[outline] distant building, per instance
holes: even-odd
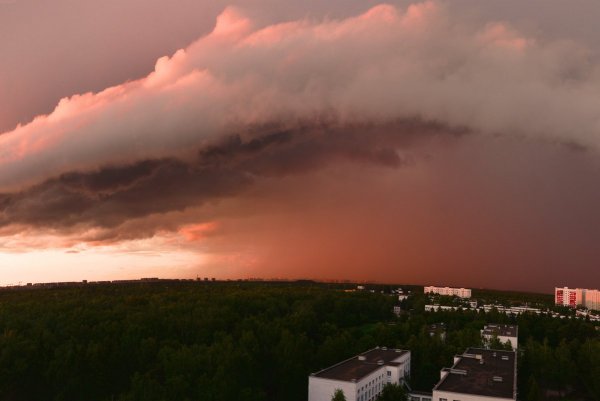
[[[433,401],[451,401],[455,400],[466,401],[477,401],[516,400],[517,394],[517,371],[516,352],[473,348],[469,348],[461,355],[455,356],[452,368],[443,368],[440,373],[440,380],[433,390]]]
[[[582,289],[572,289],[566,287],[562,288],[555,288],[555,304],[560,305],[567,306],[575,308],[577,305],[582,304],[583,297],[582,296]]]
[[[513,350],[516,350],[518,347],[518,326],[514,325],[498,324],[487,324],[481,331],[482,338],[484,343],[485,344],[489,345],[493,338],[497,338],[502,344],[509,342]]]
[[[586,308],[594,310],[599,310],[600,312],[600,290],[585,290],[584,295],[583,304]]]
[[[576,288],[575,290],[567,287],[562,288],[555,288],[555,304],[558,305],[568,306],[574,308],[581,305],[589,309],[600,310],[600,291],[598,290]]]
[[[399,305],[397,305],[393,307],[393,313],[397,316],[399,317],[401,315],[402,311],[401,306]]]
[[[435,294],[449,296],[456,296],[462,298],[471,298],[471,289],[459,288],[444,287],[426,286],[424,289],[424,293],[426,294],[430,293]]]
[[[313,374],[309,375],[308,401],[330,401],[336,389],[341,389],[347,401],[368,401],[375,400],[381,392],[385,384],[402,384],[410,374],[410,351],[377,347],[368,351]]]
[[[425,305],[425,310],[426,312],[447,311],[455,311],[459,309],[461,307],[457,306],[448,306],[436,304],[431,305],[427,304],[429,305]]]

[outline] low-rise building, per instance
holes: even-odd
[[[463,307],[459,306],[450,306],[435,304],[431,304],[433,305],[427,304],[429,305],[425,305],[425,311],[427,312],[448,311],[456,311],[461,308]]]
[[[335,391],[338,389],[342,390],[347,401],[371,401],[377,398],[386,384],[403,384],[406,377],[410,376],[410,351],[378,347],[315,373],[309,375],[308,401],[331,401]]]
[[[493,339],[496,338],[503,344],[509,343],[514,351],[518,348],[518,326],[514,325],[498,324],[487,324],[481,331],[482,339],[485,345],[489,346]]]
[[[440,380],[433,390],[432,401],[501,401],[516,400],[517,394],[517,373],[516,352],[475,348],[469,348],[461,355],[455,356],[452,368],[443,368],[440,373]]]
[[[594,289],[588,289],[561,287],[563,288],[555,288],[555,304],[557,305],[568,306],[574,308],[580,305],[586,308],[594,310],[600,310],[600,290]]]
[[[407,395],[408,395],[408,400],[411,401],[432,401],[432,392],[414,391],[409,391]]]

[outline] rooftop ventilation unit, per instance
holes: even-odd
[[[384,363],[384,361],[382,360],[378,360],[377,363],[379,365],[383,365]]]
[[[466,376],[467,375],[467,371],[463,369],[450,369],[450,373],[455,374],[462,375]]]
[[[509,359],[509,357],[505,355],[500,358],[503,360],[508,361]]]
[[[493,376],[492,379],[495,382],[503,382],[503,378],[499,376]]]
[[[359,361],[364,361],[366,360],[366,356],[362,355],[359,355],[358,358]]]

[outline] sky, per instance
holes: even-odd
[[[149,278],[270,278],[366,281],[493,288],[551,292],[554,286],[600,288],[600,39],[598,2],[549,0],[483,2],[475,0],[387,2],[347,0],[293,2],[269,0],[227,1],[175,1],[137,0],[96,2],[0,0],[0,285],[61,281]]]

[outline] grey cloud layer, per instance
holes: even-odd
[[[114,87],[97,94],[86,94],[62,100],[53,112],[0,137],[0,188],[6,191],[19,190],[71,171],[92,171],[112,165],[129,165],[138,161],[171,158],[190,160],[194,151],[207,143],[253,126],[277,123],[296,130],[302,122],[325,118],[342,126],[350,124],[382,124],[415,117],[425,121],[438,121],[448,127],[465,127],[475,132],[508,134],[574,143],[595,148],[600,124],[597,102],[600,92],[600,72],[588,50],[570,42],[539,42],[522,36],[505,24],[490,24],[473,28],[464,24],[438,3],[426,2],[403,10],[383,4],[360,16],[344,20],[319,22],[299,21],[254,30],[251,22],[230,8],[221,15],[213,32],[169,58],[160,58],[152,74],[141,80]]]
[[[244,139],[242,135],[230,135],[219,139],[199,149],[194,157],[186,160],[171,158],[145,160],[126,165],[106,167],[90,172],[68,172],[18,192],[0,194],[0,227],[13,224],[35,226],[63,230],[79,225],[90,227],[112,228],[120,226],[128,220],[156,214],[184,210],[210,201],[243,193],[257,178],[275,178],[312,171],[331,164],[347,161],[391,167],[398,167],[410,161],[398,153],[397,149],[405,148],[419,138],[437,135],[462,135],[463,131],[449,129],[440,125],[412,120],[377,126],[351,126],[341,127],[325,123],[306,125],[295,130],[288,130],[275,126],[257,128],[250,134],[254,139]],[[154,228],[160,228],[162,221]],[[151,226],[146,232],[152,232]]]

